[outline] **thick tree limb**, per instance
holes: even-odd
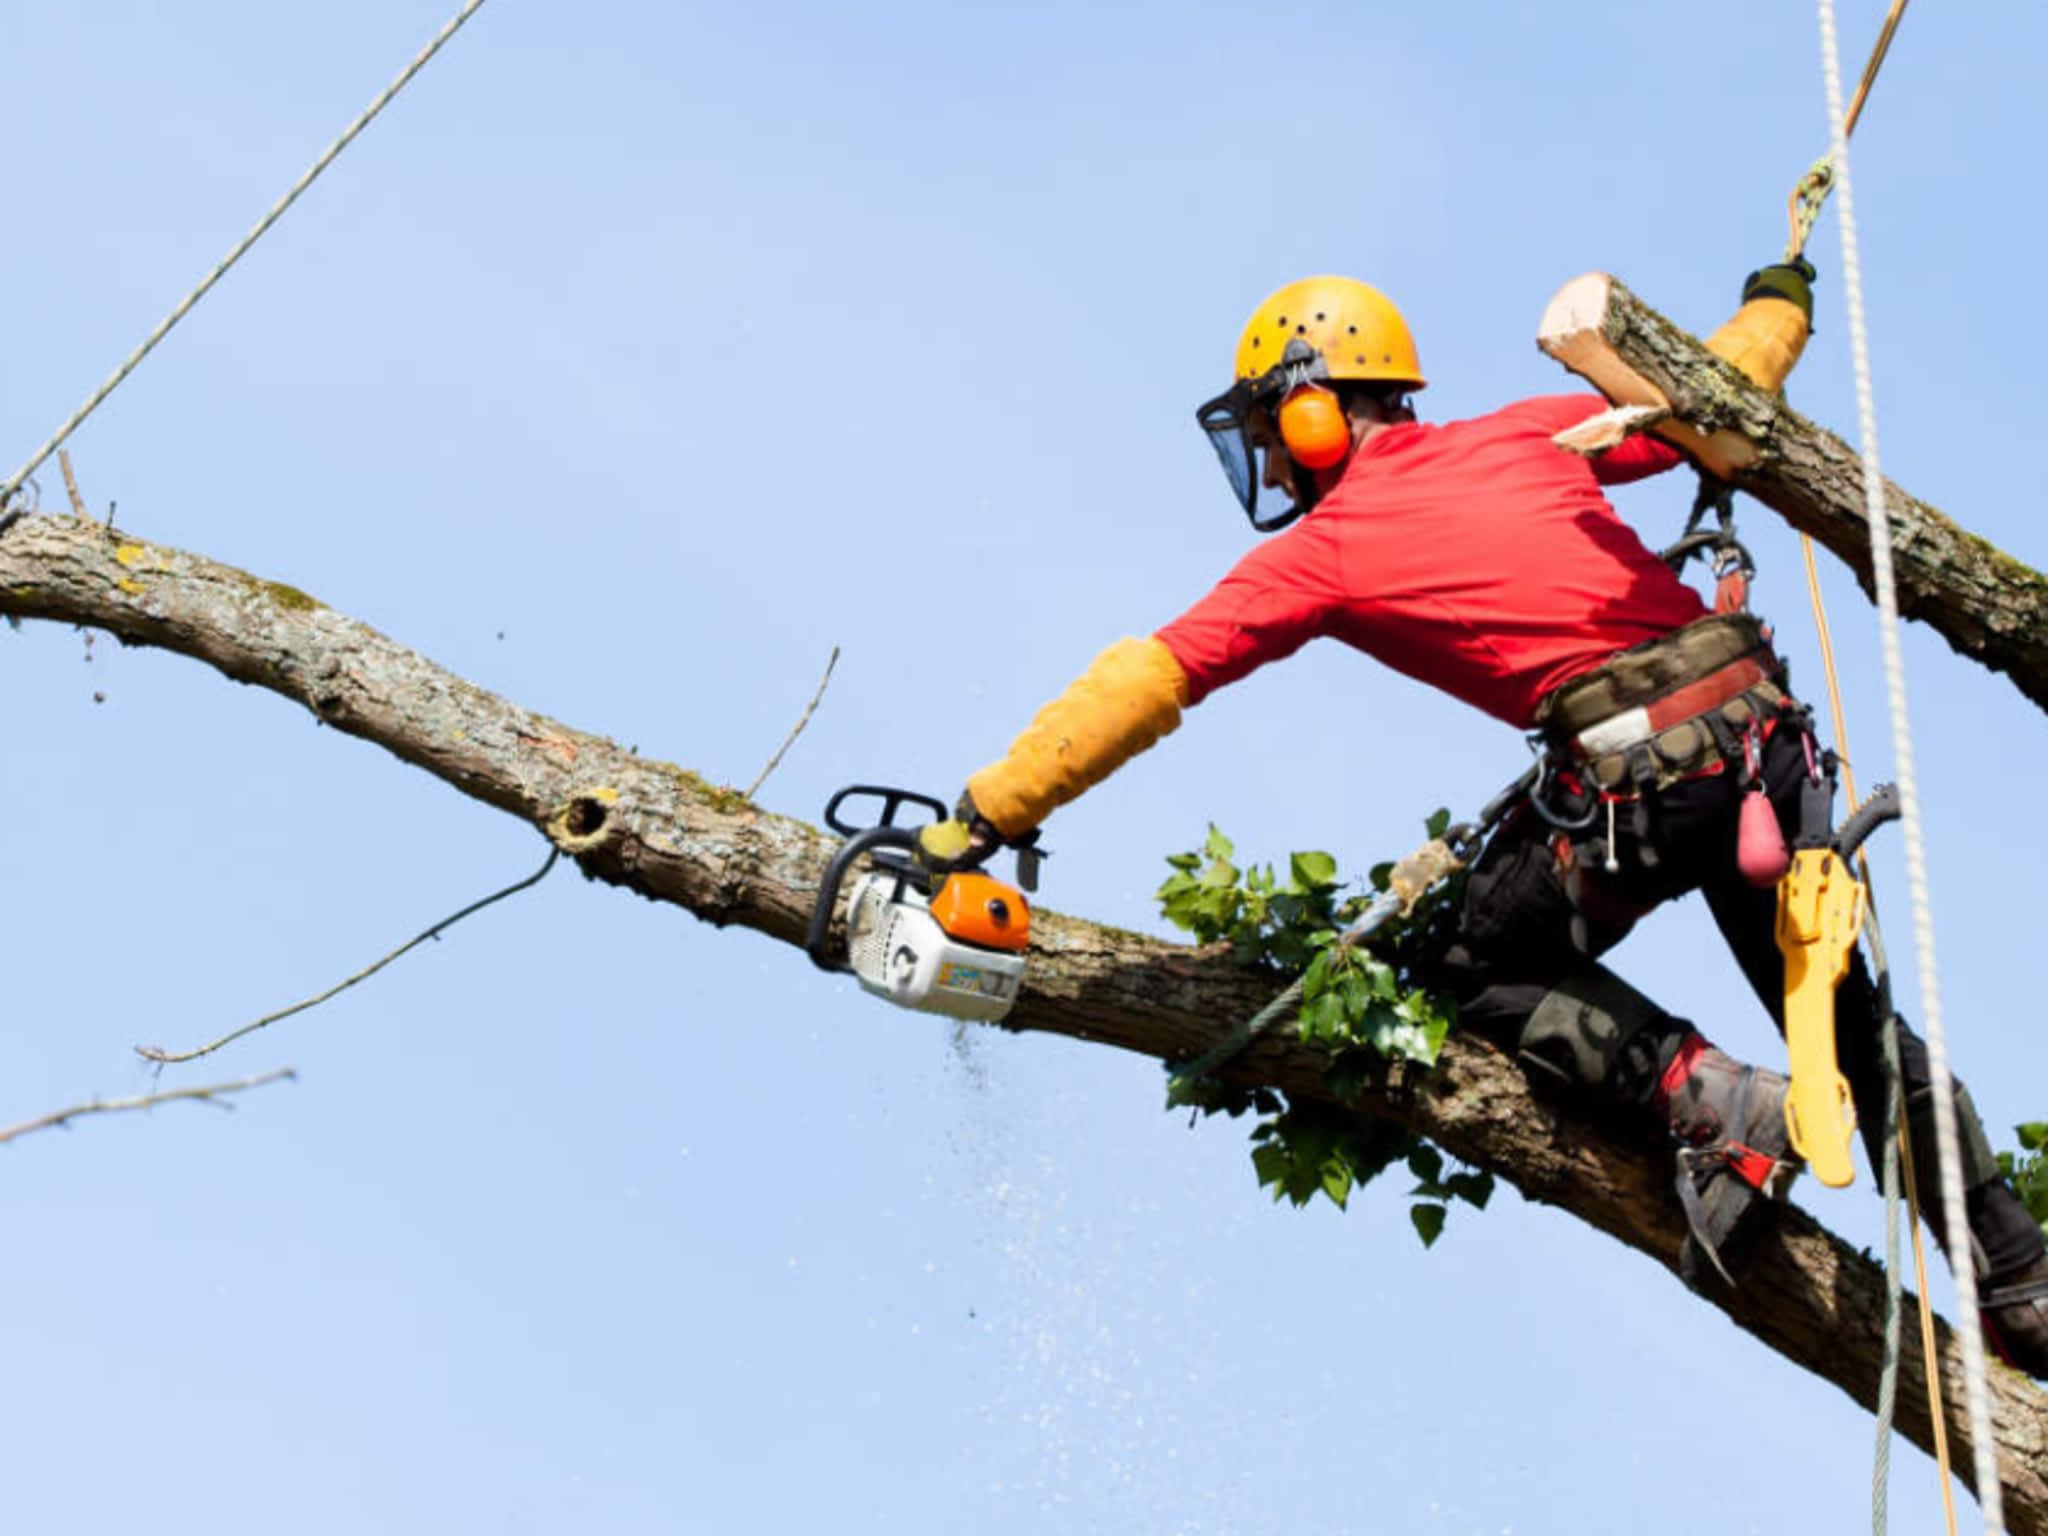
[[[177,550],[141,543],[71,518],[33,517],[0,536],[0,614],[99,626],[129,642],[168,648],[301,703],[321,722],[378,744],[472,796],[528,821],[596,878],[678,905],[715,924],[739,923],[798,946],[832,841],[806,824],[768,813],[688,772],[562,725],[489,693],[298,591]],[[1684,1233],[1661,1156],[1620,1145],[1535,1099],[1515,1065],[1478,1042],[1453,1036],[1436,1073],[1420,1081],[1395,1069],[1366,1093],[1364,1110],[1415,1127],[1461,1159],[1505,1177],[1531,1199],[1559,1206],[1673,1270]],[[1270,998],[1273,981],[1235,971],[1224,958],[1043,911],[1035,914],[1031,980],[1013,1023],[1162,1058],[1188,1059]],[[1882,1274],[1867,1260],[1795,1208],[1759,1244],[1740,1291],[1715,1300],[1731,1319],[1785,1356],[1871,1406],[1879,1376]],[[2013,1531],[2048,1534],[2048,1401],[2025,1379],[1997,1368],[1992,1388]],[[1328,1100],[1321,1053],[1276,1030],[1235,1060],[1223,1075]],[[1930,1444],[1918,1345],[1908,1340],[1898,1427],[1924,1449]],[[1944,1331],[1940,1363],[1951,1404],[1962,1401],[1960,1350]]]
[[[1871,577],[1861,465],[1856,449],[1754,386],[1610,276],[1594,273],[1573,280],[1554,297],[1538,329],[1541,348],[1622,405],[1670,411],[1672,418],[1653,427],[1843,559],[1869,594]],[[2028,699],[2048,711],[2048,579],[1887,481],[1886,504],[1892,527],[1900,611],[1933,627],[1960,653],[2009,676]]]

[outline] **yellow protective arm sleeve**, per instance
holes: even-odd
[[[1780,391],[1799,358],[1810,333],[1810,323],[1797,304],[1781,298],[1759,297],[1747,302],[1704,343],[1709,351],[1736,367],[1760,387],[1774,393]]]
[[[1731,362],[1756,386],[1776,393],[1785,387],[1813,329],[1801,306],[1769,290],[1759,279],[1770,279],[1791,269],[1780,266],[1753,273],[1743,292],[1743,306],[1729,317],[1730,322],[1706,338],[1706,349],[1724,362]],[[1806,290],[1793,273],[1791,281],[1803,298]]]
[[[1811,331],[1813,266],[1796,257],[1752,272],[1744,283],[1741,306],[1733,317],[1705,342],[1708,350],[1732,365],[1766,391],[1779,392],[1798,361]]]
[[[1187,678],[1171,651],[1156,638],[1126,639],[1106,648],[1060,696],[1042,708],[1003,759],[970,777],[967,786],[977,812],[1007,837],[1019,836],[1038,825],[1053,809],[1075,798],[1178,726],[1187,695]]]

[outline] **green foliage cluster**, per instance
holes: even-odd
[[[1324,852],[1300,852],[1290,856],[1287,879],[1281,881],[1271,865],[1238,868],[1233,843],[1212,825],[1202,851],[1167,856],[1174,871],[1156,892],[1165,918],[1204,945],[1227,939],[1239,965],[1272,964],[1296,973],[1310,962],[1314,935],[1332,932],[1339,919],[1336,859]]]
[[[2048,1122],[2027,1122],[2016,1127],[2015,1132],[2021,1149],[2018,1153],[2000,1152],[1997,1157],[2001,1170],[2013,1186],[2037,1223],[2048,1229]]]
[[[1283,878],[1270,864],[1239,867],[1232,841],[1212,826],[1202,849],[1167,857],[1173,872],[1156,892],[1165,918],[1203,944],[1227,941],[1238,964],[1303,976],[1299,1034],[1332,1053],[1326,1079],[1338,1098],[1351,1103],[1389,1060],[1433,1066],[1454,1021],[1454,1007],[1417,984],[1412,965],[1446,893],[1426,897],[1408,917],[1392,919],[1373,934],[1369,945],[1342,943],[1339,933],[1365,910],[1371,893],[1345,894],[1334,857],[1318,850],[1291,854]],[[1203,1114],[1260,1115],[1251,1137],[1254,1168],[1262,1185],[1300,1207],[1320,1194],[1344,1209],[1351,1192],[1400,1162],[1416,1177],[1410,1219],[1426,1247],[1439,1237],[1454,1199],[1484,1208],[1493,1190],[1491,1174],[1461,1169],[1447,1173],[1443,1151],[1405,1128],[1318,1103],[1291,1104],[1275,1089],[1239,1089],[1210,1078],[1172,1074],[1167,1103]],[[1381,865],[1369,877],[1373,895],[1386,892],[1393,865]],[[1427,824],[1430,837],[1442,836],[1449,821],[1441,810]]]

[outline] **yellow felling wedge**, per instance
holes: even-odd
[[[1779,884],[1776,935],[1786,966],[1785,1025],[1791,1080],[1784,1110],[1792,1148],[1805,1159],[1821,1183],[1836,1189],[1853,1181],[1850,1141],[1856,1121],[1849,1085],[1839,1070],[1836,1053],[1835,991],[1844,976],[1865,915],[1865,890],[1849,862],[1830,847],[1795,850],[1790,867]]]

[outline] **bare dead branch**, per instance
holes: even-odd
[[[58,455],[61,472],[69,498],[73,513],[81,519],[87,519],[89,515],[76,480],[68,449],[60,449]]]
[[[807,725],[825,692],[840,654],[840,646],[834,645],[825,671],[809,704],[784,741],[744,793],[746,799],[751,800]]]
[[[249,1091],[279,1081],[296,1079],[296,1068],[285,1067],[252,1077],[224,1083],[171,1090],[126,1098],[107,1100],[95,1099],[0,1130],[0,1145],[37,1131],[65,1126],[71,1121],[88,1115],[118,1113],[149,1109],[161,1104],[182,1100],[208,1103],[224,1111],[232,1111],[236,1106],[224,1101],[227,1096]]]
[[[429,939],[438,939],[441,933],[474,913],[536,884],[550,872],[560,855],[560,849],[552,849],[538,871],[479,900],[430,927],[366,967],[320,993],[244,1025],[204,1045],[182,1052],[170,1052],[156,1047],[134,1046],[135,1053],[160,1066],[188,1062],[218,1051],[229,1044],[270,1025],[313,1008],[361,982]]]

